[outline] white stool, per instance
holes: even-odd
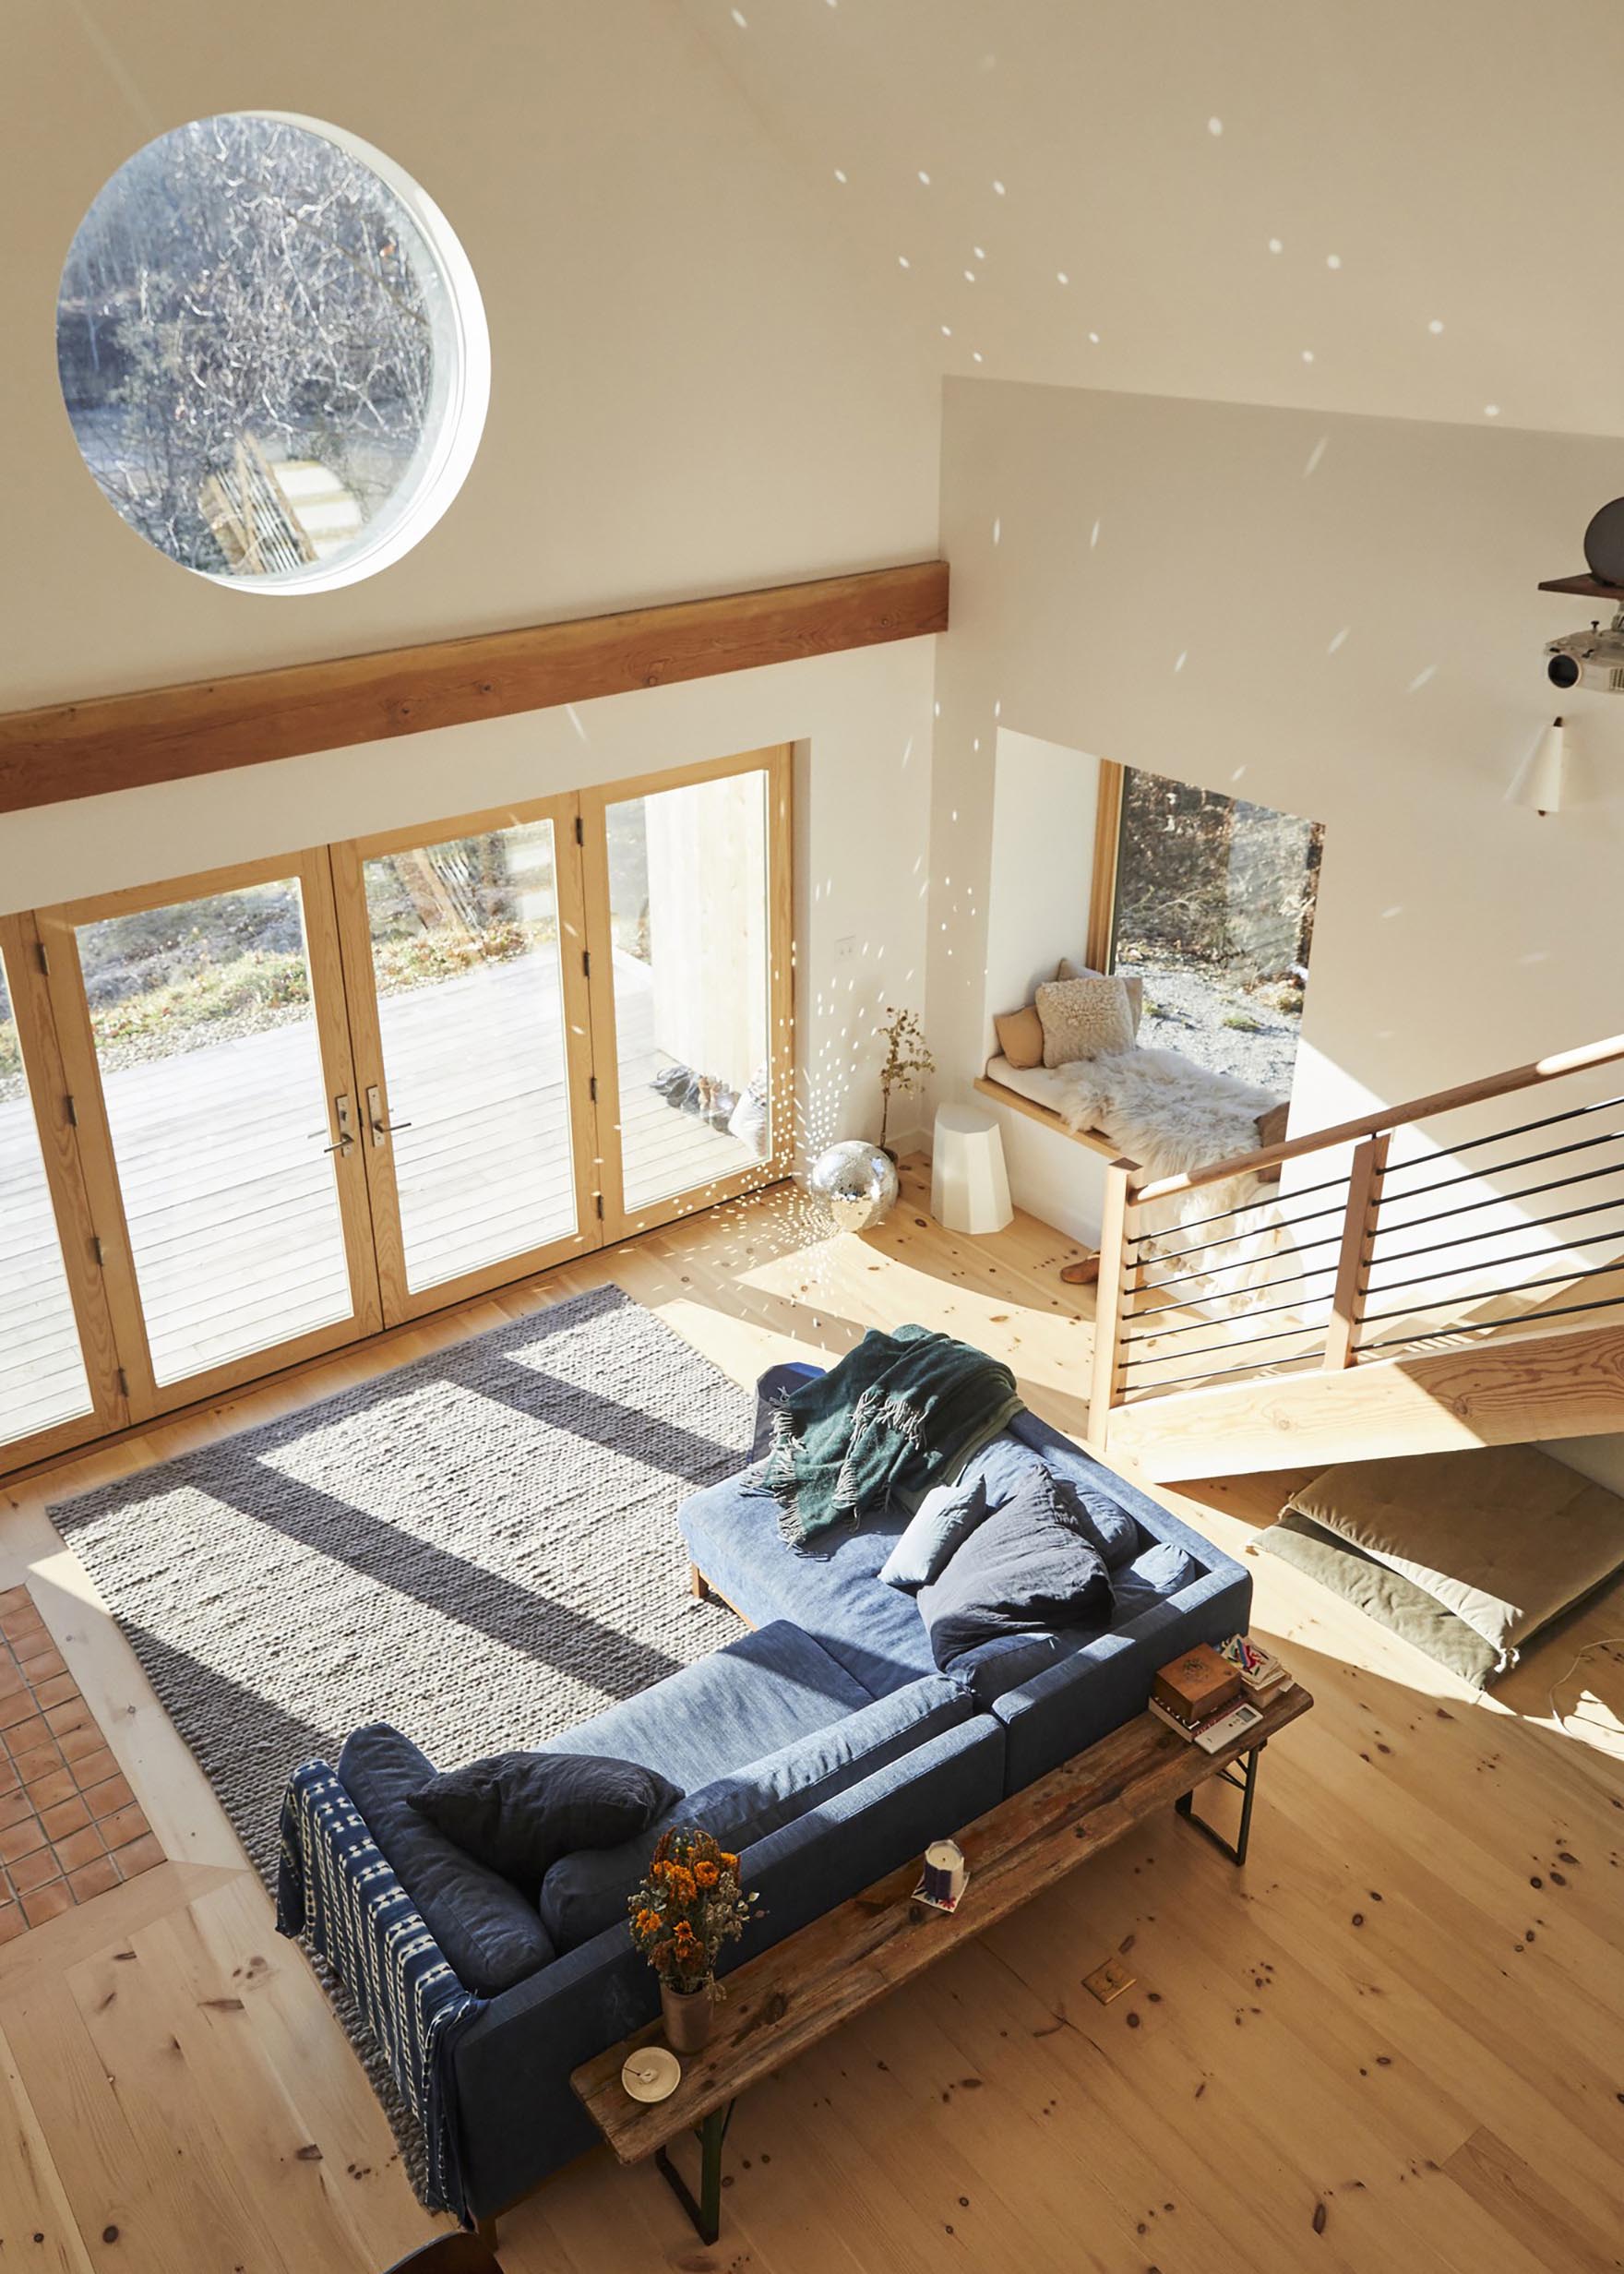
[[[985,1236],[1002,1230],[1013,1216],[998,1122],[992,1113],[970,1107],[944,1106],[936,1114],[932,1169],[932,1215],[949,1229]]]

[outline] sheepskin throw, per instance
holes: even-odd
[[[1130,1051],[1134,1041],[1134,1019],[1127,987],[1120,978],[1097,976],[1044,983],[1037,987],[1035,1000],[1044,1033],[1044,1064],[1051,1069],[1097,1056]]]
[[[1133,1048],[1097,1057],[1067,1069],[1069,1078],[1057,1107],[1072,1130],[1098,1130],[1152,1178],[1179,1173],[1258,1149],[1258,1119],[1277,1102],[1269,1093],[1164,1049]],[[1244,1177],[1152,1205],[1151,1231],[1163,1235],[1183,1220],[1185,1197],[1194,1203],[1193,1216],[1206,1217],[1259,1197],[1256,1179]]]

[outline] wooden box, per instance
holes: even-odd
[[[1160,1706],[1185,1724],[1195,1727],[1242,1696],[1243,1685],[1238,1670],[1209,1645],[1199,1644],[1157,1671],[1152,1695]]]

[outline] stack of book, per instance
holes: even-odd
[[[1235,1743],[1261,1719],[1261,1706],[1290,1682],[1291,1677],[1280,1661],[1242,1636],[1235,1636],[1220,1650],[1200,1644],[1158,1671],[1149,1706],[1151,1713],[1204,1752],[1216,1753]]]
[[[1242,1634],[1231,1636],[1221,1647],[1219,1655],[1240,1673],[1244,1694],[1259,1705],[1290,1686],[1293,1678],[1283,1661]]]

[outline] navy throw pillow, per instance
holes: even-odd
[[[504,1877],[476,1861],[415,1810],[409,1796],[435,1777],[433,1765],[412,1741],[388,1724],[376,1723],[357,1729],[347,1739],[337,1764],[338,1777],[448,1963],[465,1988],[478,1995],[494,1996],[549,1965],[556,1950],[534,1907]]]
[[[412,1806],[460,1848],[533,1897],[553,1863],[579,1850],[616,1847],[636,1837],[684,1798],[681,1790],[651,1769],[632,1762],[591,1755],[517,1751],[484,1758],[426,1781],[412,1793]]]
[[[1172,1541],[1156,1541],[1112,1574],[1116,1626],[1121,1629],[1200,1578],[1200,1568],[1187,1551]]]
[[[945,1670],[962,1653],[1001,1635],[1051,1634],[1062,1628],[1107,1624],[1112,1611],[1111,1582],[1104,1559],[1083,1529],[1085,1519],[1061,1483],[1045,1469],[1036,1466],[1024,1477],[1013,1496],[969,1534],[935,1581],[923,1587],[916,1598],[937,1666]]]

